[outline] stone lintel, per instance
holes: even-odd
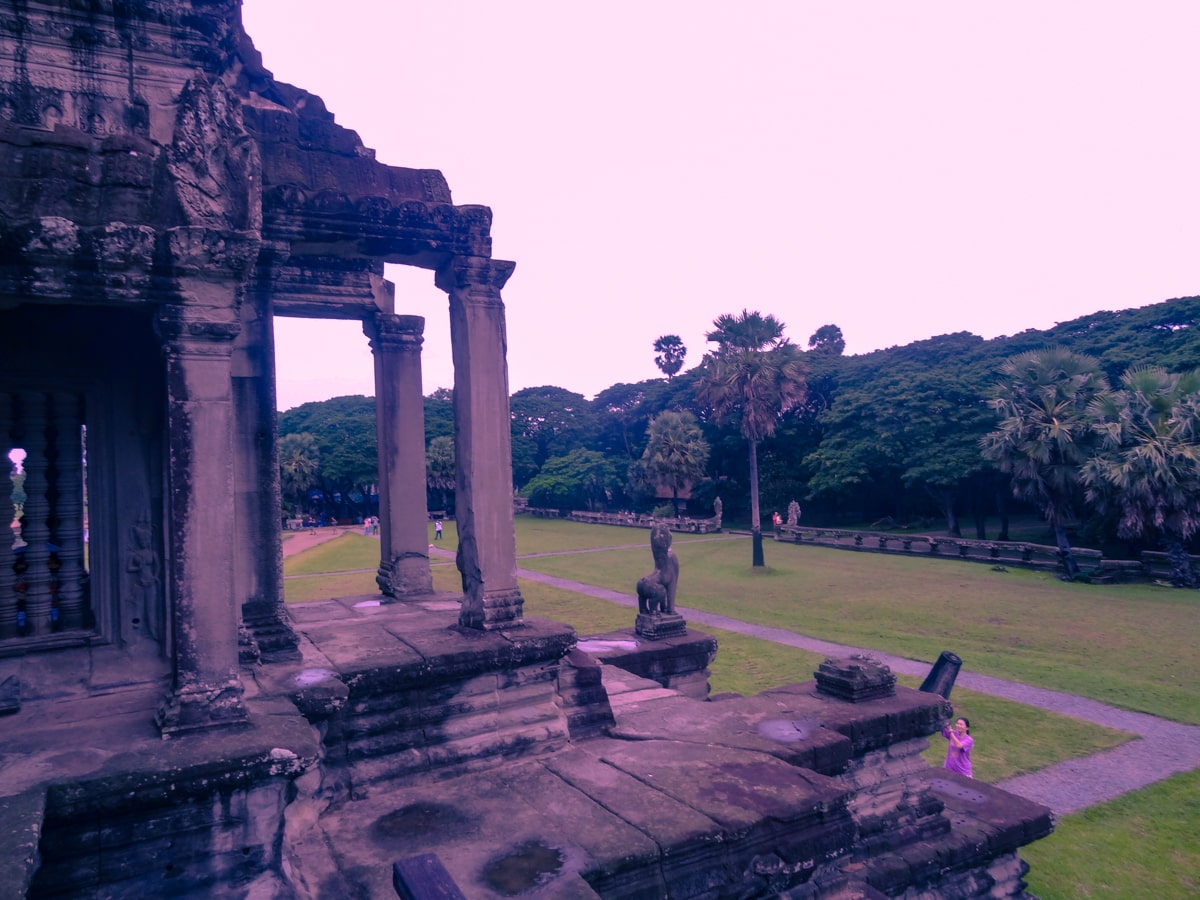
[[[355,259],[343,260],[339,258],[294,256],[285,261],[258,271],[257,289],[270,293],[274,312],[279,315],[319,318],[366,318],[381,310],[381,305],[393,302],[391,296],[381,297],[378,282],[383,280],[372,267],[364,264],[350,267],[363,261]]]

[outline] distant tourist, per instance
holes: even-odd
[[[944,768],[967,777],[973,777],[971,754],[974,741],[969,732],[969,719],[959,717],[952,728],[948,726],[942,730],[942,734],[948,741],[947,753],[944,764]]]
[[[437,519],[434,524],[435,531],[434,540],[439,542],[442,538],[443,532],[443,523],[441,519]]]

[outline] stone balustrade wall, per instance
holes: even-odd
[[[1062,567],[1057,547],[1026,542],[1010,542],[943,536],[905,534],[785,525],[775,531],[775,541],[798,543],[869,552],[917,555],[1038,569],[1057,569]],[[1100,550],[1073,547],[1072,552],[1083,571],[1094,580],[1117,581],[1167,580],[1170,574],[1170,564],[1165,553],[1143,551],[1138,560],[1105,559]],[[1200,566],[1200,556],[1192,556],[1193,566]]]
[[[700,519],[685,517],[665,519],[649,515],[624,512],[597,512],[574,510],[565,513],[558,509],[535,508],[525,506],[515,511],[541,518],[557,518],[589,524],[596,524],[649,529],[658,523],[664,523],[674,532],[697,533],[718,533],[722,531],[721,523],[716,518]]]

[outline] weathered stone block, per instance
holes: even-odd
[[[855,656],[843,659],[826,659],[815,673],[817,689],[825,694],[855,703],[891,696],[894,691],[895,677],[886,665],[869,657]]]

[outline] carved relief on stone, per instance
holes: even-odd
[[[137,640],[147,636],[160,643],[164,636],[164,620],[160,573],[161,567],[158,554],[154,548],[154,533],[149,521],[143,518],[131,528],[132,542],[126,565],[126,571],[130,576],[128,590],[124,592],[123,612],[124,616],[122,631],[128,639]]]
[[[173,139],[166,152],[168,170],[182,221],[186,224],[238,231],[260,231],[262,226],[261,197],[261,165],[257,145],[244,128],[239,102],[221,81],[209,82],[202,73],[197,73],[185,86],[180,96]]]
[[[78,225],[65,218],[56,216],[39,217],[35,225],[31,226],[25,236],[25,240],[21,249],[26,254],[33,256],[44,254],[54,256],[71,256],[79,250],[80,244]]]
[[[156,333],[166,343],[203,343],[208,342],[219,345],[229,345],[241,331],[240,322],[228,320],[222,311],[187,309],[177,306],[163,307],[155,322]],[[230,346],[215,351],[221,355],[227,355],[232,351]]]

